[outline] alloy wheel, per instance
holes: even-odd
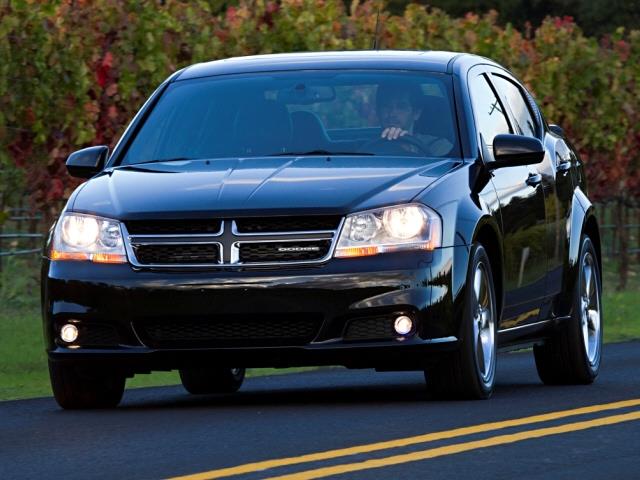
[[[489,280],[486,269],[483,263],[479,262],[476,267],[473,278],[474,300],[473,333],[474,348],[476,359],[476,364],[483,382],[488,383],[493,375],[496,357],[495,340],[495,327],[493,305],[493,291],[489,285]]]
[[[581,311],[580,313],[582,334],[586,353],[590,364],[594,365],[597,361],[600,350],[601,309],[599,291],[597,279],[597,272],[593,255],[589,251],[583,256],[581,272]]]

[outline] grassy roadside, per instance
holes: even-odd
[[[51,395],[43,343],[39,308],[37,283],[34,278],[25,277],[24,272],[34,272],[27,266],[20,264],[10,266],[2,274],[0,314],[0,400],[18,399]],[[612,264],[605,267],[604,314],[606,343],[640,338],[640,277],[637,267],[632,271],[628,289],[622,292],[615,292],[611,286],[615,285],[615,272]],[[179,384],[178,372],[155,372],[149,375],[139,375],[127,381],[127,388]],[[252,369],[248,373],[252,376],[307,370],[309,369]]]

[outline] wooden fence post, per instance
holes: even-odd
[[[628,244],[629,228],[626,228],[627,222],[627,214],[628,210],[622,198],[619,198],[616,207],[616,228],[619,241],[619,263],[618,267],[619,277],[618,290],[624,290],[626,287],[628,277],[629,259],[628,251],[629,247]]]
[[[640,264],[640,206],[636,205],[637,207],[635,211],[636,211],[636,222],[637,228],[636,235],[635,248],[637,249],[636,258],[636,263]]]

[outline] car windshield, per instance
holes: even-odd
[[[447,75],[422,72],[394,71],[314,71],[272,72],[230,75],[178,81],[169,85],[133,139],[121,164],[125,165],[174,160],[295,155],[368,155],[442,157],[461,157],[451,92],[451,79]]]

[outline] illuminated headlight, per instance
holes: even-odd
[[[87,260],[99,263],[126,263],[127,260],[119,222],[111,219],[85,214],[65,213],[58,221],[55,229],[50,256],[52,260]]]
[[[441,246],[442,232],[442,224],[439,215],[424,205],[408,204],[353,214],[347,217],[343,226],[335,253],[335,257],[356,257],[403,250],[431,250]]]

